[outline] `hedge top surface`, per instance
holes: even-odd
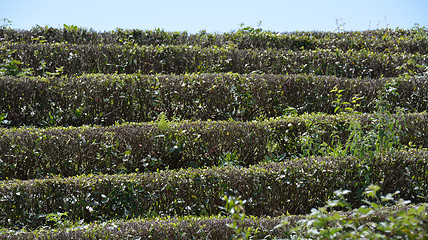
[[[353,49],[366,49],[378,52],[401,52],[414,53],[418,52],[424,54],[428,53],[428,34],[426,30],[422,28],[406,29],[383,29],[366,31],[336,32],[302,32],[278,33],[267,31],[241,31],[220,34],[214,33],[209,33],[202,31],[195,34],[189,34],[186,32],[168,32],[161,30],[118,29],[114,31],[106,32],[100,32],[79,28],[72,29],[68,28],[61,29],[37,26],[30,30],[0,29],[0,36],[3,36],[0,41],[36,43],[41,42],[53,43],[58,42],[66,42],[74,44],[103,44],[108,43],[112,44],[167,45],[192,45],[205,47],[212,46],[223,46],[229,44],[234,45],[241,49],[250,48],[258,48],[262,49],[273,48],[289,49],[298,51],[303,49],[330,48],[330,49],[337,48],[344,50]]]

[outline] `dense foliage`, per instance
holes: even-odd
[[[0,186],[0,196],[2,200],[0,207],[1,227],[33,227],[45,224],[47,214],[57,211],[68,213],[67,218],[75,221],[81,219],[87,221],[117,219],[137,217],[188,215],[215,215],[220,213],[222,203],[221,196],[225,194],[240,196],[248,201],[245,208],[247,214],[257,216],[277,216],[281,214],[306,214],[333,196],[335,189],[349,189],[352,193],[349,200],[353,207],[360,206],[364,190],[371,183],[380,184],[385,194],[394,191],[400,190],[400,197],[411,200],[415,203],[428,201],[427,152],[423,152],[401,153],[379,157],[363,159],[355,158],[320,158],[298,159],[277,163],[265,163],[247,168],[232,166],[198,169],[172,170],[148,173],[119,175],[85,175],[69,178],[51,177],[43,179],[25,181],[15,180],[2,182]]]
[[[299,116],[268,120],[260,122],[171,122],[167,120],[151,123],[127,124],[105,127],[65,127],[41,129],[34,128],[0,129],[0,153],[2,161],[0,165],[0,179],[23,179],[42,178],[50,174],[65,176],[94,173],[131,173],[136,171],[154,171],[158,169],[192,167],[215,166],[221,164],[237,164],[245,166],[275,159],[287,160],[293,157],[316,155],[323,155],[327,148],[339,144],[346,145],[353,133],[351,127],[355,120],[363,126],[359,134],[370,135],[389,130],[385,128],[380,128],[375,123],[380,120],[378,115],[346,115],[315,115]],[[428,148],[428,113],[391,117],[397,120],[397,126],[392,126],[403,130],[390,137],[399,137],[396,144],[406,145],[410,142],[416,146]],[[361,139],[355,139],[360,145],[364,144]],[[371,141],[365,144],[375,144]]]
[[[65,43],[56,43],[52,44],[42,43],[33,44],[7,43],[0,43],[0,58],[5,60],[5,55],[22,63],[19,67],[29,68],[37,75],[42,75],[46,72],[55,72],[61,69],[62,74],[70,75],[88,73],[142,73],[146,74],[159,73],[172,73],[177,74],[202,72],[207,73],[217,73],[232,72],[244,74],[253,72],[275,74],[300,74],[333,75],[351,78],[361,77],[365,78],[396,77],[404,73],[420,74],[425,72],[428,64],[428,56],[423,54],[394,53],[372,52],[364,49],[360,50],[320,49],[296,51],[280,49],[239,49],[235,46],[213,47],[204,48],[199,46],[179,45],[164,45],[150,46],[98,44],[76,45]]]
[[[428,110],[428,77],[420,77],[381,79],[352,79],[333,77],[306,75],[234,74],[149,75],[134,74],[130,75],[85,75],[77,77],[24,77],[20,78],[6,77],[0,78],[0,112],[9,114],[4,118],[8,122],[3,127],[30,125],[42,127],[49,126],[75,126],[95,124],[108,126],[118,122],[145,122],[155,120],[162,111],[169,119],[204,120],[227,120],[248,121],[285,115],[293,111],[298,114],[323,112],[333,115],[337,96],[331,90],[335,88],[343,90],[342,97],[344,102],[349,102],[357,95],[359,107],[354,106],[355,110],[367,113],[375,113],[378,103],[377,99],[380,94],[389,103],[391,112],[397,112],[398,108],[411,112],[422,112]]]
[[[240,49],[262,49],[273,48],[297,51],[301,50],[330,49],[340,49],[346,51],[350,49],[359,50],[364,49],[375,52],[399,52],[427,54],[428,39],[426,36],[427,30],[423,28],[405,29],[381,29],[368,31],[342,32],[302,32],[278,33],[248,28],[246,32],[243,28],[236,32],[218,34],[201,31],[196,34],[189,34],[185,32],[169,32],[158,29],[154,30],[124,29],[103,33],[71,26],[66,26],[62,29],[36,26],[30,30],[0,29],[1,41],[7,42],[42,43],[98,44],[116,44],[123,45],[127,44],[148,45],[189,45],[205,47],[232,45]]]
[[[424,239],[428,237],[427,211],[428,181],[428,30],[424,28],[346,32],[308,32],[276,33],[246,26],[229,33],[208,33],[204,31],[194,34],[157,30],[119,29],[109,32],[98,32],[68,25],[60,29],[36,26],[30,30],[17,30],[0,25],[0,239],[324,239],[371,238]]]

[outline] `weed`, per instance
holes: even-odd
[[[165,113],[163,112],[161,112],[158,116],[158,117],[155,122],[157,124],[158,128],[162,130],[163,131],[167,129],[170,125],[171,122],[168,119]]]
[[[226,165],[238,166],[242,164],[242,163],[243,162],[239,161],[238,156],[236,151],[232,152],[226,152],[220,156],[219,157],[219,166],[228,166]]]
[[[243,23],[240,24],[240,27],[239,27],[237,32],[239,33],[250,34],[258,34],[264,31],[262,30],[264,29],[260,28],[262,22],[260,20],[257,24],[257,28],[255,28],[251,26],[247,26]]]
[[[12,21],[6,18],[4,18],[0,19],[0,21],[2,21],[3,22],[1,26],[0,25],[0,29],[10,29],[11,24],[12,26]]]
[[[0,125],[2,125],[2,124],[6,125],[10,124],[10,121],[8,120],[4,120],[7,118],[8,114],[9,113],[1,113],[0,116]]]
[[[232,218],[233,222],[231,224],[227,224],[228,227],[234,230],[234,234],[233,239],[239,240],[250,239],[252,232],[253,232],[257,231],[257,229],[255,230],[251,227],[244,227],[242,226],[246,217],[245,212],[244,205],[246,202],[245,200],[241,200],[240,197],[226,196],[224,196],[223,199],[226,203],[225,207],[220,207]]]
[[[32,74],[32,69],[30,68],[21,68],[20,65],[24,64],[20,61],[13,58],[13,54],[17,51],[15,50],[5,49],[5,56],[0,56],[0,58],[3,58],[3,62],[0,65],[0,76],[27,76]]]
[[[341,17],[340,19],[336,19],[336,23],[337,27],[335,31],[338,32],[344,32],[345,30],[346,21],[345,23]]]
[[[393,110],[391,105],[383,99],[391,96],[398,96],[396,84],[393,82],[388,82],[378,97],[376,110],[373,114],[372,125],[369,125],[370,130],[364,130],[357,118],[361,113],[356,110],[361,105],[357,102],[363,99],[357,95],[353,97],[351,101],[347,102],[342,99],[342,91],[335,86],[330,92],[335,93],[337,99],[332,103],[335,108],[334,112],[337,114],[352,114],[356,117],[350,121],[348,129],[349,135],[346,141],[342,142],[337,132],[334,131],[330,136],[331,142],[327,143],[322,140],[322,135],[326,132],[317,123],[311,120],[306,123],[307,132],[300,137],[300,144],[303,158],[318,154],[325,156],[342,157],[351,156],[362,157],[388,154],[402,149],[402,144],[400,143],[401,125],[398,121],[402,115],[402,111],[398,108],[395,117],[389,112]]]
[[[7,76],[19,76],[17,75],[21,72],[18,66],[23,64],[19,61],[12,58],[12,54],[16,52],[16,50],[11,51],[10,49],[5,49],[5,57],[3,57],[3,61],[0,66],[0,75]],[[11,24],[12,26],[12,21],[6,18],[1,19],[2,23],[1,27],[0,25],[0,30],[10,29]]]
[[[19,65],[23,64],[21,62],[12,58],[12,54],[17,50],[11,51],[9,50],[6,54],[7,56],[4,60],[3,58],[3,62],[0,66],[0,75],[9,76],[18,76],[18,75],[21,71],[20,72]]]
[[[46,70],[47,68],[47,63],[43,60],[41,60],[40,63],[40,67],[37,69],[42,71],[42,76],[49,77],[61,76],[63,74],[64,68],[63,66],[59,67],[56,68],[55,72],[50,72]]]
[[[62,229],[68,229],[76,226],[79,224],[83,223],[83,221],[77,222],[75,223],[67,219],[62,219],[64,218],[62,217],[67,218],[68,214],[68,212],[63,212],[65,213],[56,212],[58,213],[51,213],[47,215],[46,216],[46,221],[49,222],[53,223],[53,227],[55,228]]]
[[[361,105],[357,102],[363,99],[363,97],[358,96],[360,95],[353,96],[350,102],[344,102],[342,98],[342,94],[343,90],[338,89],[336,85],[330,92],[335,93],[336,97],[336,100],[332,102],[334,107],[335,107],[334,113],[339,113],[343,111],[350,113],[359,113],[359,112],[355,110]]]

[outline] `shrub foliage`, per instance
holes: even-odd
[[[263,161],[287,159],[298,156],[320,155],[323,144],[346,144],[350,138],[352,120],[359,121],[363,129],[359,134],[370,134],[379,120],[376,115],[308,115],[261,122],[177,122],[128,124],[106,127],[81,127],[36,129],[38,128],[0,129],[0,179],[12,178],[23,179],[40,178],[50,174],[65,176],[94,173],[129,173],[137,171],[154,171],[160,169],[171,168],[212,166],[234,162],[246,166]],[[398,126],[404,130],[391,137],[400,139],[397,144],[428,148],[427,125],[428,118],[426,113],[404,115],[404,119],[396,118]],[[382,132],[388,129],[377,129]],[[365,144],[376,144],[371,142]]]
[[[279,116],[287,114],[287,109],[293,109],[298,114],[318,112],[334,114],[336,96],[331,90],[335,88],[342,90],[342,100],[350,102],[354,96],[360,96],[358,111],[368,113],[376,111],[378,95],[382,95],[389,104],[392,112],[396,112],[397,107],[412,112],[428,111],[428,77],[421,77],[382,79],[352,79],[322,76],[304,75],[236,74],[221,74],[157,75],[86,75],[78,77],[23,77],[19,78],[9,77],[0,77],[0,112],[9,114],[5,118],[8,122],[3,127],[30,125],[42,127],[49,126],[76,126],[93,124],[104,125],[111,125],[117,122],[142,122],[153,121],[163,111],[169,119],[174,118],[192,120],[229,120],[248,121]]]
[[[0,225],[6,227],[34,227],[46,224],[46,215],[53,212],[67,212],[67,218],[76,221],[80,219],[87,221],[128,218],[141,216],[208,215],[215,215],[219,213],[223,194],[239,196],[248,200],[245,206],[246,214],[256,216],[289,214],[305,214],[310,212],[311,208],[319,206],[332,196],[336,189],[350,189],[349,203],[353,206],[360,206],[365,188],[372,183],[380,185],[382,194],[400,190],[399,196],[415,203],[427,201],[428,178],[427,171],[427,151],[409,153],[400,153],[369,159],[348,157],[344,158],[313,158],[297,159],[279,163],[267,163],[245,168],[233,166],[193,169],[173,170],[148,173],[121,175],[87,175],[70,178],[56,177],[25,181],[15,180],[1,182],[0,189],[1,200],[0,205]]]
[[[428,56],[418,53],[411,54],[403,53],[384,53],[361,50],[320,49],[297,51],[278,49],[239,49],[233,46],[203,48],[198,46],[178,45],[168,45],[146,46],[101,44],[75,45],[64,43],[47,44],[43,43],[34,44],[16,43],[0,43],[0,56],[2,60],[12,51],[11,57],[21,62],[23,67],[33,69],[35,75],[42,75],[48,72],[54,73],[61,68],[62,74],[70,75],[88,73],[125,73],[129,74],[138,72],[147,74],[154,73],[172,73],[177,74],[202,72],[209,73],[218,73],[227,72],[244,73],[259,72],[273,74],[301,74],[332,75],[351,78],[361,77],[365,78],[396,77],[402,74],[421,74],[425,72],[428,65]]]
[[[159,30],[118,30],[102,33],[67,25],[60,29],[38,26],[30,30],[9,29],[10,21],[5,20],[0,29],[0,238],[28,239],[75,238],[225,239],[317,238],[333,239],[353,237],[378,239],[393,238],[425,239],[428,235],[426,208],[428,199],[427,74],[428,67],[427,29],[416,27],[410,30],[388,29],[359,32],[298,32],[281,34],[243,26],[237,31],[222,34],[174,32]],[[144,218],[138,221],[123,222],[123,219]],[[288,216],[281,224],[278,216]],[[288,214],[309,214],[303,217]],[[334,194],[340,199],[331,200]]]

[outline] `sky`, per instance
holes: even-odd
[[[202,30],[213,33],[230,32],[238,29],[242,23],[246,26],[257,27],[276,32],[311,31],[335,31],[340,27],[347,31],[371,30],[381,28],[411,28],[418,24],[422,27],[428,27],[428,0],[282,0],[204,0],[115,0],[0,0],[0,19],[6,18],[12,22],[10,27],[17,29],[30,29],[38,25],[61,28],[66,24],[101,31],[110,31],[118,28],[127,29],[140,29],[145,30],[162,29],[168,31],[186,31],[190,33],[196,33]],[[0,25],[4,25],[4,21],[0,21]]]

